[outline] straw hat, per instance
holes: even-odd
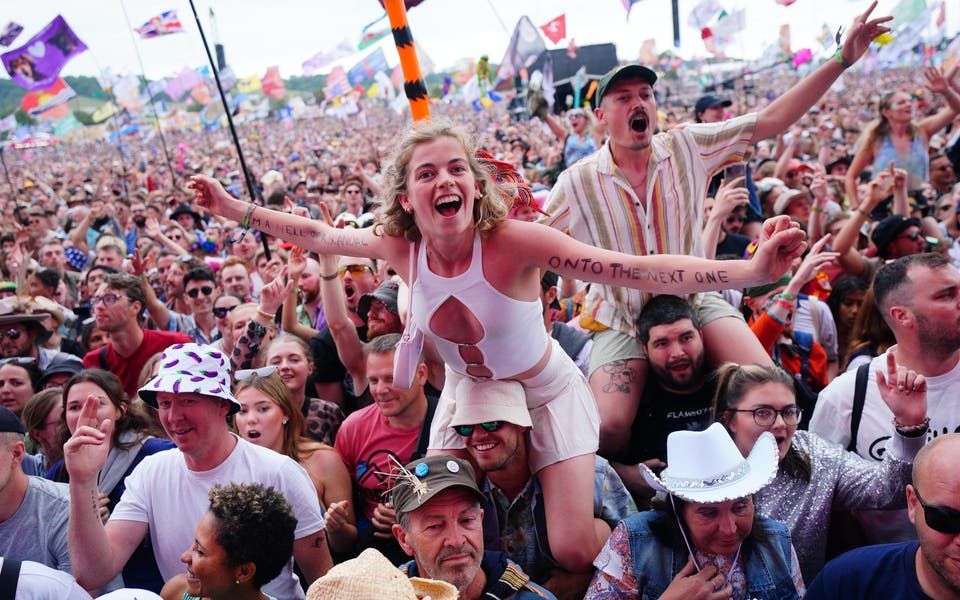
[[[367,548],[357,558],[336,565],[310,586],[306,594],[307,600],[419,600],[427,596],[434,600],[457,600],[458,590],[449,583],[419,578],[409,578],[375,549]]]
[[[779,458],[775,438],[768,432],[763,432],[745,460],[730,435],[721,423],[715,423],[704,431],[675,431],[667,437],[667,467],[660,478],[644,465],[640,465],[642,474],[647,483],[656,490],[676,496],[690,502],[702,504],[725,502],[753,494],[771,482],[776,476]]]

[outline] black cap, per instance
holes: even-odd
[[[25,428],[23,423],[15,414],[5,407],[0,406],[0,433],[12,432],[14,433],[25,434]]]
[[[921,223],[919,219],[915,218],[907,218],[901,215],[896,214],[887,217],[882,220],[876,225],[871,234],[871,239],[878,250],[879,256],[886,256],[886,247],[891,243],[904,231],[912,226],[920,227]]]
[[[599,81],[596,97],[596,106],[601,106],[602,98],[609,86],[620,80],[628,78],[638,78],[653,86],[657,80],[657,76],[655,72],[647,67],[635,64],[631,64],[614,68],[605,74]]]
[[[398,513],[409,513],[421,507],[440,492],[453,488],[460,488],[470,493],[481,502],[485,499],[477,485],[474,471],[470,463],[451,455],[434,455],[410,463],[397,475],[391,493],[394,509]]]
[[[728,107],[732,105],[732,101],[728,99],[724,99],[713,95],[705,95],[698,100],[695,106],[695,115],[698,116],[708,109],[718,107]]]
[[[557,273],[550,271],[544,271],[541,280],[541,286],[544,291],[548,290],[551,287],[557,287],[559,282],[559,277]],[[550,306],[556,310],[561,310],[562,306],[556,296]]]

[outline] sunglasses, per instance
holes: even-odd
[[[92,296],[90,299],[90,303],[91,307],[95,307],[101,302],[107,307],[114,305],[119,299],[126,297],[112,293],[108,293],[101,296]]]
[[[733,215],[726,217],[726,223],[731,223],[738,222],[742,223],[746,221],[746,217],[739,215]]]
[[[36,359],[31,357],[10,357],[8,358],[0,359],[0,366],[8,364],[13,364],[23,366],[29,365],[33,365],[36,363]]]
[[[921,235],[919,231],[914,231],[910,233],[898,236],[898,239],[906,238],[910,240],[911,241],[916,241],[920,236]]]
[[[239,305],[235,305],[230,307],[213,307],[212,311],[215,317],[223,319]]]
[[[504,423],[503,421],[493,421],[476,424],[458,425],[453,427],[460,436],[467,437],[471,435],[477,425],[478,425],[486,431],[489,432],[494,432],[500,429]]]
[[[195,299],[202,293],[204,296],[208,296],[212,294],[213,288],[209,286],[204,286],[199,288],[194,288],[186,292],[189,297]]]
[[[338,273],[341,278],[348,272],[355,277],[362,275],[366,272],[374,274],[373,269],[367,265],[353,264],[355,265],[346,265],[338,268]]]
[[[253,378],[254,377],[267,377],[276,372],[277,368],[275,365],[270,365],[258,368],[238,370],[235,374],[236,381],[241,381]]]
[[[923,509],[924,514],[924,518],[928,526],[936,531],[944,534],[953,535],[960,533],[960,511],[950,508],[934,506],[926,504],[919,494],[918,490],[914,487],[914,492],[919,503]]]
[[[10,329],[6,331],[1,333],[0,335],[5,336],[11,340],[16,340],[20,338],[23,334],[20,330],[16,329]]]

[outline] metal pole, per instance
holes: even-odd
[[[256,203],[256,196],[251,173],[247,167],[232,118],[232,114],[222,87],[217,67],[212,55],[193,0],[189,0],[190,5],[213,73],[218,91],[223,104],[231,135],[237,150],[239,160],[248,192],[252,202]],[[267,260],[271,260],[271,252],[264,235],[261,240]]]

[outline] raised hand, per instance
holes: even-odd
[[[892,20],[892,16],[881,17],[870,20],[870,16],[878,2],[874,0],[865,12],[855,18],[847,33],[847,37],[841,49],[841,56],[847,65],[851,65],[861,58],[868,48],[871,41],[881,34],[889,32],[890,28],[884,25]]]
[[[291,280],[298,281],[307,265],[306,252],[304,248],[298,246],[294,246],[288,256],[288,261],[287,272]]]
[[[893,413],[896,422],[900,425],[909,427],[923,422],[927,414],[927,400],[926,396],[927,386],[924,376],[902,366],[898,366],[896,358],[896,347],[887,350],[885,371],[881,369],[876,372],[878,386],[881,397]]]
[[[758,274],[762,274],[762,280],[766,282],[775,281],[789,270],[793,261],[802,254],[806,247],[806,235],[797,223],[790,221],[789,217],[783,216],[766,220],[763,226],[761,241],[754,255],[750,261]]]
[[[749,203],[749,192],[745,187],[741,187],[746,177],[741,176],[736,178],[729,182],[724,181],[718,189],[715,195],[715,202],[711,212],[711,217],[722,220],[731,215],[738,207],[743,206]],[[715,218],[713,213],[717,213]]]
[[[231,199],[220,183],[215,179],[202,175],[193,175],[187,184],[188,189],[192,190],[194,195],[194,201],[197,206],[205,208],[213,214],[222,215],[224,202]]]
[[[332,503],[328,506],[324,514],[327,530],[331,532],[338,531],[342,529],[349,524],[349,514],[347,508],[349,504],[349,500],[343,500],[343,501]]]
[[[836,260],[839,255],[837,252],[825,252],[824,249],[829,242],[832,236],[827,234],[812,246],[810,252],[806,255],[794,274],[792,279],[797,281],[801,286],[812,280],[821,269],[826,265]]]
[[[287,267],[282,267],[276,277],[272,279],[261,288],[260,303],[260,308],[265,312],[271,314],[275,314],[286,296],[291,291],[293,284],[293,279],[287,277]]]
[[[924,87],[933,93],[939,94],[943,94],[947,92],[951,85],[949,80],[940,68],[934,66],[925,68],[923,73],[925,80]]]
[[[110,440],[114,427],[113,420],[107,419],[97,424],[97,411],[99,407],[99,399],[91,394],[84,402],[77,423],[77,427],[74,433],[64,445],[64,459],[70,478],[74,481],[91,483],[95,485],[100,471],[104,465],[111,446]]]

